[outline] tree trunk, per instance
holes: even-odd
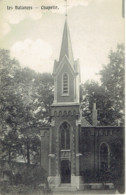
[[[29,143],[27,141],[27,164],[30,164],[30,154],[29,147]]]

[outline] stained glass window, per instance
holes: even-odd
[[[68,123],[64,122],[61,126],[60,128],[61,132],[61,149],[70,149],[70,125]]]

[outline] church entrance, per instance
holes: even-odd
[[[71,183],[71,168],[70,161],[68,160],[61,160],[61,183]]]

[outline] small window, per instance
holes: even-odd
[[[69,81],[67,73],[64,73],[63,78],[63,94],[68,94],[69,92],[68,85],[69,87]]]

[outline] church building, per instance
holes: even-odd
[[[55,89],[54,94],[54,100],[51,106],[51,122],[50,127],[43,127],[41,130],[41,164],[42,168],[46,170],[48,176],[48,180],[50,187],[55,188],[59,188],[65,185],[74,190],[80,190],[85,189],[86,183],[98,183],[100,184],[103,180],[103,173],[109,172],[109,177],[106,182],[113,183],[111,175],[115,175],[115,168],[122,164],[120,156],[117,163],[116,161],[115,152],[115,148],[117,148],[119,152],[123,146],[123,142],[124,132],[122,127],[118,126],[116,127],[112,126],[97,126],[97,115],[96,102],[93,106],[92,117],[92,125],[82,116],[80,105],[80,69],[79,60],[75,60],[73,54],[71,41],[68,23],[66,17],[65,21],[59,60],[55,60],[53,69],[54,85]],[[118,155],[122,155],[121,151]]]

